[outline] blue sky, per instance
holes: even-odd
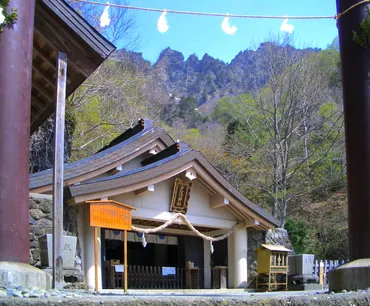
[[[205,53],[229,63],[240,51],[253,48],[266,39],[270,33],[274,35],[283,34],[279,29],[283,20],[278,20],[230,18],[230,25],[239,28],[233,36],[228,35],[221,30],[222,17],[192,16],[188,15],[166,14],[169,29],[165,34],[157,31],[157,23],[160,13],[152,12],[135,11],[136,21],[136,30],[140,35],[140,45],[133,51],[142,52],[144,58],[153,62],[157,59],[161,51],[167,47],[182,52],[186,58],[194,53],[201,58]],[[299,15],[336,15],[336,0],[308,0],[304,1],[290,0],[170,0],[130,0],[129,4],[133,6],[190,11],[254,15]],[[296,47],[310,47],[325,48],[337,35],[336,20],[293,20],[289,19],[288,23],[294,25],[294,33]]]

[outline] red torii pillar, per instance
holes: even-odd
[[[12,29],[5,29],[0,35],[0,277],[5,283],[0,285],[7,285],[9,281],[14,285],[37,286],[46,287],[46,280],[45,273],[29,265],[29,145],[32,68],[33,32],[34,24],[35,0],[11,0],[9,8],[17,8],[18,20]]]
[[[30,127],[31,88],[32,80],[32,57],[34,16],[35,0],[24,1],[20,0],[11,0],[10,7],[17,8],[18,20],[12,29],[6,29],[0,36],[0,170],[0,261],[5,261],[29,263],[29,149]]]
[[[353,31],[361,32],[360,23],[366,18],[368,2],[352,7],[362,0],[337,0],[337,9],[339,16],[338,24],[342,74],[346,148],[347,172],[348,207],[349,255],[351,262],[336,269],[329,276],[329,290],[349,290],[364,289],[370,287],[370,158],[370,52],[353,41]],[[340,15],[343,11],[351,8],[347,13]]]

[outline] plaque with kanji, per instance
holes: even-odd
[[[170,207],[170,212],[173,212],[186,214],[188,206],[188,202],[190,197],[190,193],[192,185],[192,181],[185,181],[178,178],[176,178]]]
[[[112,200],[106,200],[104,201],[87,201],[90,205],[90,226],[114,229],[119,230],[132,230],[132,210],[135,210],[135,208],[129,206]]]

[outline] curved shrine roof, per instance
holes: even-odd
[[[64,187],[84,180],[89,179],[113,169],[117,166],[132,159],[153,147],[159,147],[163,149],[175,143],[170,136],[162,129],[153,127],[152,122],[148,120],[144,120],[135,127],[126,131],[97,153],[81,160],[64,165]],[[44,193],[52,190],[52,185],[53,173],[52,169],[48,169],[30,175],[30,183],[29,187],[31,193]],[[114,144],[118,138],[122,141]]]
[[[169,135],[162,129],[156,127],[148,120],[141,120],[137,126],[125,132],[97,153],[82,160],[65,165],[64,176],[64,186],[68,187],[65,191],[65,199],[71,205],[81,204],[87,201],[134,191],[144,188],[183,174],[190,169],[196,171],[197,181],[212,195],[218,195],[229,200],[227,207],[240,221],[257,220],[256,228],[267,229],[277,227],[279,223],[271,214],[249,200],[228,182],[218,171],[199,151],[193,150],[183,143],[175,143]],[[44,171],[30,175],[30,192],[50,192],[52,188],[52,168]],[[160,152],[142,161],[140,166],[132,170],[122,171],[116,174],[102,177],[98,176],[147,152],[154,147],[159,148]]]

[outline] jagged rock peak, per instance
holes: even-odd
[[[172,58],[178,61],[180,61],[178,60],[184,61],[184,57],[182,53],[178,51],[170,49],[168,46],[167,48],[162,51],[159,56],[158,62],[164,59],[165,58]]]
[[[194,53],[190,55],[187,60],[189,63],[189,61],[192,62],[199,61],[199,60],[198,56]]]
[[[144,59],[142,54],[143,53],[130,51],[123,48],[123,49],[116,50],[109,58],[114,59],[125,62],[128,61],[134,65],[138,68],[143,69],[148,69],[152,66],[151,65],[150,61]]]
[[[220,63],[225,64],[224,62],[209,55],[207,54],[209,53],[205,53],[204,56],[203,56],[201,61],[203,62],[207,62]]]
[[[186,61],[186,66],[189,68],[193,69],[194,71],[198,71],[199,69],[200,63],[201,63],[197,55],[193,54],[191,55],[190,55]]]

